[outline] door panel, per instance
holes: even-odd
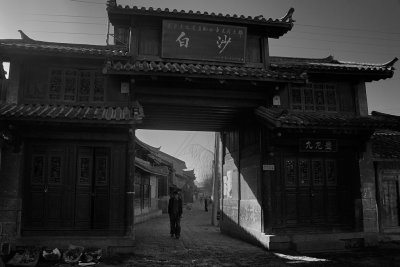
[[[99,148],[95,150],[94,182],[94,211],[93,224],[95,229],[106,229],[109,225],[109,164],[109,154],[108,150]]]
[[[399,227],[399,183],[397,175],[384,175],[382,181],[381,200],[382,198],[382,223],[384,228],[395,228]]]
[[[92,209],[92,181],[93,157],[93,153],[92,149],[88,148],[78,148],[77,167],[76,195],[75,208],[75,226],[78,228],[90,229],[91,225]]]
[[[285,205],[284,217],[287,224],[296,224],[300,226],[320,225],[330,223],[338,223],[339,219],[338,215],[338,197],[337,160],[326,157],[310,157],[302,156],[298,158],[293,156],[282,157],[282,169],[279,173],[283,173],[282,181],[285,189],[284,199]]]
[[[68,209],[68,203],[63,201],[65,184],[63,177],[65,170],[65,147],[52,144],[45,144],[41,145],[28,145],[27,153],[28,157],[27,164],[27,179],[28,188],[27,197],[25,201],[26,213],[25,212],[24,226],[31,228],[41,228],[45,227],[50,228],[59,228],[63,227],[62,221],[69,218],[63,218],[62,211]]]

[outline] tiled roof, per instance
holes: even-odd
[[[273,128],[314,129],[362,129],[366,130],[381,129],[387,128],[388,126],[400,128],[400,122],[395,120],[372,116],[358,116],[350,114],[338,113],[310,112],[298,112],[272,108],[258,107],[255,112],[257,116],[261,119],[269,126]]]
[[[148,162],[139,158],[136,157],[135,160],[135,166],[146,172],[157,175],[164,176],[168,176],[169,172],[169,171],[168,167],[164,166],[153,166]]]
[[[108,56],[114,56],[121,57],[129,55],[126,48],[122,46],[107,46],[95,45],[79,44],[61,43],[51,42],[37,41],[30,38],[20,30],[22,39],[6,39],[0,40],[0,54],[2,50],[8,51],[6,50],[30,51],[52,53],[52,54],[61,55],[65,54],[69,55],[73,54],[91,56],[103,57]]]
[[[232,15],[227,14],[202,12],[190,10],[186,11],[183,10],[179,11],[175,9],[171,10],[167,8],[163,9],[159,8],[147,7],[149,8],[135,6],[131,7],[127,5],[124,7],[121,5],[117,5],[116,0],[109,0],[107,3],[107,9],[110,18],[110,13],[118,13],[134,15],[167,17],[177,19],[193,19],[206,21],[230,23],[264,26],[276,29],[273,31],[269,32],[269,36],[275,38],[279,37],[286,33],[292,29],[294,21],[292,17],[295,8],[291,8],[284,17],[277,19],[265,18],[261,15],[252,17],[253,16],[247,16],[234,14]]]
[[[270,59],[271,68],[277,70],[301,70],[315,72],[326,71],[343,72],[347,72],[378,73],[386,75],[389,77],[393,76],[394,66],[395,62],[399,59],[395,58],[389,62],[383,64],[361,63],[339,61],[330,56],[326,58],[314,59],[316,58],[299,58],[281,57],[277,57],[271,56]]]
[[[390,131],[387,130],[383,131],[376,131],[372,137],[372,147],[373,157],[377,159],[391,159],[400,160],[400,132],[394,131]]]
[[[140,122],[143,117],[143,110],[137,102],[133,107],[107,107],[79,105],[59,105],[37,104],[14,104],[0,103],[0,120],[18,120],[41,121],[58,121],[65,122],[88,123],[99,123],[122,124],[128,124]]]
[[[259,68],[240,66],[233,66],[213,64],[202,64],[180,63],[169,61],[137,61],[134,63],[123,63],[118,61],[116,62],[108,62],[106,66],[109,73],[143,74],[169,74],[182,75],[186,77],[191,76],[216,76],[219,78],[234,78],[258,80],[278,80],[301,81],[306,81],[306,74],[298,74],[291,72],[271,71],[263,68]]]

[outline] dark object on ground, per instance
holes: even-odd
[[[8,265],[15,266],[27,266],[32,267],[37,265],[39,258],[40,254],[40,250],[38,248],[32,247],[24,247],[22,248],[17,250],[15,254],[7,263]]]
[[[79,264],[81,266],[88,266],[93,265],[99,262],[99,261],[102,256],[102,250],[100,249],[86,249],[80,259]]]
[[[60,260],[61,256],[61,253],[59,249],[58,248],[52,249],[47,249],[47,248],[43,250],[42,254],[43,258],[47,261],[56,261]]]
[[[77,263],[80,259],[82,255],[84,248],[79,246],[70,245],[67,251],[64,252],[63,257],[64,261],[67,263]]]

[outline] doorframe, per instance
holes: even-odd
[[[380,233],[400,233],[400,195],[399,193],[398,208],[398,215],[399,225],[397,228],[389,229],[385,230],[383,223],[383,210],[382,195],[381,195],[383,175],[386,174],[396,174],[398,177],[399,186],[400,186],[400,161],[384,161],[374,160],[375,177],[376,191],[376,195],[378,210],[378,225]],[[397,170],[394,166],[390,167],[384,167],[385,163],[397,164],[399,167]]]
[[[74,147],[75,160],[77,160],[78,147],[86,146],[93,147],[98,147],[110,149],[109,154],[109,182],[108,180],[109,190],[111,190],[111,172],[113,149],[114,145],[118,144],[119,145],[123,144],[127,147],[128,142],[124,139],[115,139],[107,138],[103,140],[99,139],[95,139],[92,141],[84,139],[72,139],[60,137],[47,138],[46,134],[40,137],[34,136],[26,136],[23,152],[23,164],[22,162],[23,171],[20,178],[22,190],[21,201],[22,206],[21,213],[21,223],[19,229],[19,236],[23,237],[26,236],[47,235],[48,232],[54,231],[54,229],[34,229],[28,226],[27,225],[27,203],[27,197],[30,192],[30,171],[31,167],[28,167],[30,155],[30,152],[35,145],[41,145],[45,146],[53,143],[60,144],[73,144],[75,148]],[[83,232],[78,229],[58,229],[57,232],[62,231],[64,234],[72,236],[95,236],[114,235],[114,233],[119,236],[125,234],[119,231],[121,230],[111,229],[102,230],[90,229]],[[129,164],[127,159],[125,168],[127,168]],[[73,173],[75,177],[76,175],[77,168]],[[76,187],[76,176],[75,178],[75,182],[73,186]],[[124,230],[127,226],[124,223]],[[74,202],[75,198],[76,191],[74,194]],[[124,219],[126,215],[124,210]],[[109,202],[111,197],[109,194]],[[126,202],[124,199],[124,206]],[[122,187],[125,186],[123,183]]]

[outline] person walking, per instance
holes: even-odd
[[[170,219],[170,230],[171,238],[176,237],[176,239],[179,239],[180,235],[181,228],[180,226],[180,222],[182,214],[182,200],[179,195],[177,191],[174,191],[172,196],[169,201],[168,207],[168,211]]]
[[[208,197],[205,197],[204,200],[204,204],[205,212],[208,212]]]

